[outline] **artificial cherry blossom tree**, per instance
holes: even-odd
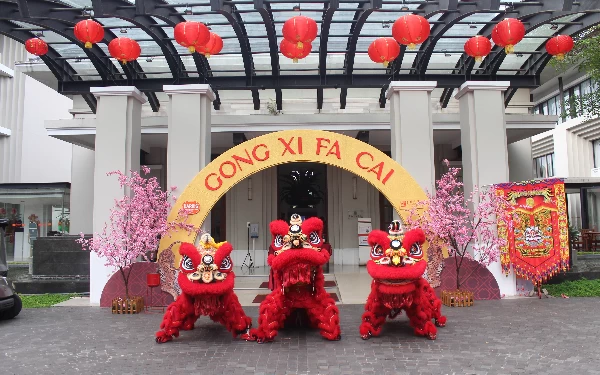
[[[417,203],[411,212],[408,224],[412,227],[419,227],[424,230],[431,247],[439,251],[443,248],[447,249],[450,256],[454,258],[456,270],[456,286],[458,290],[462,284],[470,275],[461,279],[460,272],[465,258],[471,258],[485,266],[498,261],[500,248],[504,245],[504,240],[498,237],[496,225],[496,215],[506,213],[507,201],[495,195],[495,190],[481,191],[476,186],[468,199],[464,196],[463,183],[458,180],[459,168],[450,168],[436,183],[437,189],[434,195],[428,193],[428,200]],[[445,165],[449,167],[449,162],[444,160]],[[468,251],[471,245],[473,255]]]
[[[119,171],[107,173],[116,176],[121,187],[125,187],[131,193],[115,201],[115,205],[111,210],[109,223],[105,223],[102,233],[95,233],[92,239],[85,239],[83,232],[77,242],[81,244],[84,250],[90,250],[106,260],[105,266],[120,270],[124,283],[126,292],[126,298],[129,298],[128,282],[131,271],[138,257],[146,259],[146,253],[156,249],[161,236],[168,234],[175,227],[166,221],[171,208],[171,201],[176,198],[170,194],[176,187],[171,187],[169,191],[163,191],[155,177],[145,178],[136,171],[132,171],[130,177]],[[140,167],[145,175],[151,171],[145,166]],[[129,272],[125,271],[129,266]]]

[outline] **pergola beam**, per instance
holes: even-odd
[[[369,74],[357,74],[353,76],[353,81],[348,84],[346,75],[329,75],[327,85],[321,85],[318,75],[303,75],[281,76],[278,87],[282,89],[315,89],[320,87],[327,88],[379,88],[388,83],[388,77]],[[275,85],[270,76],[255,76],[251,86],[247,85],[245,77],[233,76],[220,76],[211,78],[211,86],[221,90],[252,90],[275,89]],[[478,78],[483,81],[489,81],[506,80],[511,82],[511,86],[533,88],[539,85],[538,77],[533,75],[508,75],[499,77],[482,75]],[[172,79],[164,78],[149,79],[119,80],[113,83],[120,85],[128,84],[136,86],[140,91],[162,91],[162,85],[168,85]],[[438,88],[457,88],[465,81],[464,77],[457,75],[435,74],[428,74],[421,78],[428,81],[438,81]],[[90,87],[98,86],[100,81],[87,80],[78,82],[64,82],[59,91],[66,94],[77,94],[89,91]],[[399,81],[414,80],[414,75],[404,74],[397,77]],[[195,78],[182,78],[179,84],[187,84],[194,83]]]
[[[279,78],[279,55],[278,51],[277,38],[273,16],[270,5],[262,0],[254,0],[254,8],[258,11],[262,18],[265,25],[269,46],[271,62],[271,71],[273,79],[277,82]],[[277,110],[282,110],[282,94],[281,89],[277,88],[276,90],[276,104]]]
[[[326,84],[327,80],[326,67],[327,61],[328,41],[331,21],[335,12],[339,7],[339,0],[330,0],[329,4],[325,3],[322,17],[323,23],[321,24],[321,28],[319,50],[319,75],[322,83]],[[323,88],[317,88],[317,109],[321,110],[323,106]]]
[[[344,64],[346,79],[346,86],[341,88],[340,97],[340,108],[345,110],[346,104],[347,92],[348,86],[351,86],[353,78],[354,61],[356,52],[356,48],[358,39],[363,26],[369,16],[373,11],[382,7],[382,0],[369,0],[369,2],[365,2],[356,10],[354,17],[354,21],[351,27],[350,32],[351,35],[348,40]]]

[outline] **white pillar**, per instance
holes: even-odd
[[[390,101],[391,156],[395,160],[405,168],[424,190],[433,192],[435,185],[435,174],[432,116],[431,111],[431,93],[438,84],[434,81],[395,81],[390,83],[386,96]],[[394,211],[394,218],[399,219],[398,214]]]
[[[506,81],[489,82],[477,81],[467,81],[460,88],[455,98],[459,100],[464,191],[467,198],[475,186],[480,187],[509,181],[508,157],[506,131],[505,112],[503,92],[509,87],[510,82]],[[495,263],[487,267],[498,282],[501,295],[512,296],[516,295],[516,278],[512,270],[508,277],[502,273],[500,263]]]
[[[91,89],[91,93],[95,95],[98,101],[96,117],[95,157],[93,215],[93,229],[95,233],[101,233],[110,216],[110,210],[114,205],[114,201],[124,196],[128,191],[120,186],[115,176],[107,176],[108,172],[119,170],[127,174],[130,170],[139,171],[140,165],[141,117],[141,105],[147,101],[135,87],[120,86],[118,87],[99,87]],[[90,304],[95,305],[99,304],[102,291],[110,276],[116,270],[108,269],[105,265],[105,260],[91,253],[90,262]]]
[[[208,84],[191,84],[189,85],[165,85],[162,90],[169,96],[167,162],[167,175],[168,187],[177,186],[175,194],[179,195],[198,173],[203,168],[211,161],[211,113],[212,103],[216,96]],[[204,230],[210,230],[210,216],[203,223]]]
[[[77,235],[80,233],[89,234],[93,234],[93,211],[90,207],[89,203],[94,201],[94,164],[95,152],[90,150],[76,145],[72,145],[73,153],[71,173],[70,215],[70,234]]]

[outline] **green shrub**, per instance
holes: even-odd
[[[22,300],[23,308],[40,308],[49,307],[61,302],[68,300],[72,297],[77,296],[74,294],[42,294],[40,295],[20,295]]]
[[[582,280],[571,281],[567,281],[557,284],[551,284],[543,286],[551,296],[559,297],[564,294],[570,297],[596,297],[600,296],[600,279],[594,280],[580,279]]]

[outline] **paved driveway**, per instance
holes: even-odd
[[[340,305],[343,338],[338,343],[322,340],[316,331],[281,331],[275,342],[262,345],[235,340],[220,326],[202,317],[194,331],[185,332],[173,342],[158,345],[152,337],[159,325],[162,314],[145,314],[130,316],[111,315],[108,310],[88,307],[60,307],[24,310],[16,320],[0,322],[0,374],[196,374],[200,375],[255,374],[512,374],[518,373],[575,375],[600,373],[600,299],[530,299],[479,301],[471,308],[445,308],[444,312],[448,317],[448,327],[440,329],[437,341],[414,337],[404,315],[386,325],[381,337],[363,342],[357,332],[363,307],[359,305]],[[244,308],[256,321],[257,307]]]

